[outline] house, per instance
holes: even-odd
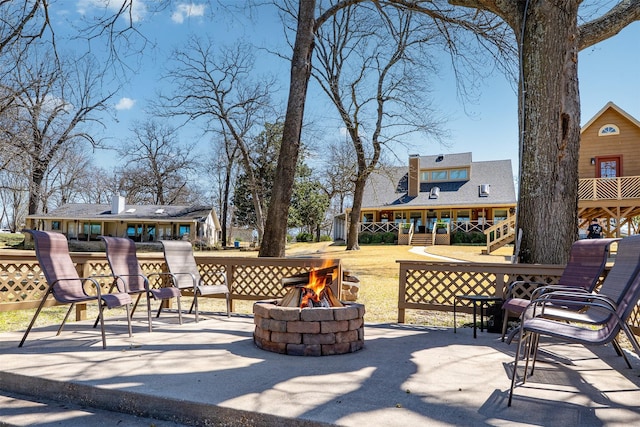
[[[631,220],[640,214],[640,122],[610,101],[582,127],[579,160],[578,215],[580,228],[585,229],[593,218],[599,219],[605,230],[605,234],[610,237],[619,237],[625,234],[638,234],[638,226]]]
[[[74,203],[66,204],[46,214],[27,215],[27,227],[51,231],[58,231],[66,235],[68,239],[87,240],[96,240],[101,235],[128,237],[139,242],[147,242],[168,239],[184,238],[214,246],[220,241],[221,228],[215,211],[212,207],[198,206],[127,205],[123,196],[115,196],[110,204],[86,204]]]
[[[387,168],[373,172],[366,183],[361,212],[361,231],[387,231],[398,232],[398,244],[426,245],[436,241],[437,228],[443,227],[444,243],[449,244],[449,235],[459,232],[485,232],[493,225],[506,220],[515,221],[516,196],[511,161],[501,160],[473,162],[471,153],[458,153],[423,156],[413,154],[409,157],[407,166]],[[348,211],[334,222],[334,238],[346,237]]]

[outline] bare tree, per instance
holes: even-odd
[[[261,245],[260,256],[284,256],[287,227],[285,220],[291,198],[291,190],[295,174],[295,167],[300,149],[300,141],[308,83],[311,72],[311,61],[315,44],[315,37],[318,30],[340,10],[369,0],[343,0],[332,3],[327,8],[322,8],[316,17],[316,2],[312,0],[298,0],[297,14],[292,7],[282,6],[281,10],[294,16],[297,25],[295,31],[296,36],[291,59],[291,81],[284,127],[283,143],[279,158],[271,202],[269,206],[268,217],[263,244]],[[490,41],[495,52],[509,51],[509,45],[505,41],[502,30],[487,14],[481,13],[453,12],[448,8],[442,8],[442,1],[390,0],[386,1],[379,0],[371,3],[380,6],[387,4],[403,9],[417,11],[431,18],[439,27],[442,33],[446,34],[453,28],[470,29],[481,46]],[[453,42],[447,45],[450,52],[455,53],[456,46]]]
[[[217,211],[221,213],[222,222],[221,226],[222,230],[222,240],[221,242],[223,247],[227,245],[227,241],[230,216],[229,213],[229,203],[232,183],[237,172],[237,161],[239,153],[238,146],[227,138],[223,130],[222,137],[215,145],[211,158],[205,166],[205,171],[214,184],[215,192],[214,198],[217,204]]]
[[[238,44],[232,47],[224,47],[216,52],[212,41],[193,37],[181,50],[175,52],[175,59],[166,76],[175,82],[175,89],[172,94],[162,96],[162,109],[173,115],[181,115],[190,120],[205,119],[207,130],[219,133],[228,141],[235,144],[241,155],[241,162],[250,184],[257,220],[256,225],[260,239],[263,234],[265,219],[261,203],[262,197],[251,163],[250,137],[261,131],[261,125],[266,122],[265,117],[271,113],[270,95],[275,84],[273,78],[265,77],[253,79],[254,65],[254,58],[250,47],[244,44]]]
[[[32,50],[28,60],[22,60],[6,82],[7,87],[15,88],[16,97],[11,107],[13,116],[17,119],[12,129],[4,129],[6,143],[28,159],[29,181],[29,195],[28,214],[39,213],[43,180],[58,152],[67,146],[87,142],[94,147],[99,146],[99,142],[88,131],[89,122],[100,123],[95,114],[105,110],[113,93],[103,94],[99,71],[89,56],[81,60],[59,62],[53,61],[49,55]]]
[[[345,211],[346,201],[351,198],[354,192],[354,186],[356,179],[357,170],[355,149],[353,144],[347,140],[341,140],[329,145],[326,162],[322,174],[321,179],[325,193],[332,201],[334,207],[333,212],[337,214]]]
[[[590,3],[580,0],[568,0],[560,2],[520,0],[508,1],[482,0],[448,0],[451,4],[488,11],[502,18],[512,30],[517,40],[520,68],[519,102],[520,162],[519,197],[517,218],[518,226],[523,229],[520,257],[524,263],[566,263],[571,244],[577,239],[578,161],[580,138],[580,104],[578,84],[578,52],[615,35],[626,26],[640,19],[640,0],[619,0],[605,13],[581,25],[578,24],[580,7],[586,7]]]
[[[428,76],[432,69],[426,47],[437,36],[434,26],[420,20],[421,16],[408,11],[392,7],[371,7],[364,3],[339,10],[317,33],[316,66],[312,74],[336,107],[354,147],[356,156],[356,168],[354,192],[347,239],[347,250],[358,249],[358,236],[360,216],[365,186],[369,175],[378,165],[383,149],[410,133],[420,133],[437,141],[441,139],[441,120],[437,119],[428,99],[429,91],[427,84]]]
[[[126,165],[118,169],[118,173],[121,177],[121,189],[125,190],[129,199],[133,202],[140,203],[149,203],[155,205],[167,205],[187,203],[193,202],[193,197],[189,190],[189,173],[196,170],[196,154],[193,150],[194,144],[188,144],[180,143],[176,129],[153,119],[149,119],[144,122],[136,122],[130,127],[134,137],[126,142],[117,150]]]

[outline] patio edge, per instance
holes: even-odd
[[[0,371],[0,390],[16,393],[37,398],[43,398],[65,403],[69,402],[94,408],[136,416],[197,426],[219,425],[224,426],[260,426],[269,425],[311,427],[331,426],[331,424],[308,420],[283,417],[267,414],[222,407],[215,405],[156,396],[128,391],[104,388],[70,382],[63,382]]]

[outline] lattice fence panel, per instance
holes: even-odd
[[[27,301],[40,300],[47,288],[47,285],[38,264],[30,263],[21,263],[17,264],[11,263],[0,263],[0,304],[5,303],[18,303]]]
[[[479,294],[494,295],[496,278],[495,274],[480,272],[441,271],[419,270],[407,270],[405,294],[405,302],[410,303],[419,303],[445,305],[453,305],[455,296],[459,294]]]
[[[199,271],[202,278],[205,283],[215,285],[220,284],[224,284],[224,277],[219,274],[221,272],[225,274],[227,273],[225,264],[198,264]]]
[[[284,296],[286,292],[281,283],[282,278],[310,271],[310,268],[297,266],[275,266],[262,265],[258,266],[245,265],[237,267],[234,271],[232,289],[233,295],[247,296],[263,298],[268,297],[279,298]]]

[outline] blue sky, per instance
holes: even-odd
[[[152,13],[145,6],[154,2],[137,0],[134,15],[141,32],[157,45],[130,59],[140,61],[139,71],[122,88],[114,100],[113,111],[117,120],[105,119],[107,126],[105,134],[112,143],[131,136],[130,128],[135,121],[144,119],[148,101],[166,84],[160,77],[171,51],[182,44],[191,33],[208,34],[219,44],[230,44],[242,38],[262,46],[283,51],[288,54],[281,25],[274,7],[262,7],[252,19],[245,19],[239,13],[232,16],[217,9],[211,10],[216,2],[172,2],[170,7],[158,13]],[[451,136],[447,141],[450,147],[442,147],[431,142],[414,140],[414,148],[397,148],[397,155],[401,159],[411,152],[423,155],[472,151],[474,160],[511,159],[515,170],[517,163],[517,97],[512,85],[503,74],[496,73],[490,78],[484,80],[480,88],[481,96],[476,103],[463,102],[457,97],[455,83],[443,69],[444,78],[433,82],[435,103],[448,118],[447,127]],[[579,60],[579,75],[583,125],[607,103],[611,101],[636,118],[640,118],[640,80],[636,77],[640,66],[640,23],[634,23],[616,36],[580,53]],[[261,49],[259,55],[257,71],[270,73],[282,77],[282,90],[277,97],[284,112],[286,100],[290,65]],[[306,111],[307,118],[322,119],[326,126],[325,134],[329,142],[341,137],[340,123],[323,117],[331,106],[320,100],[322,95],[311,91]],[[104,0],[81,0],[56,6],[56,19],[72,21],[82,16],[90,16]],[[192,127],[180,130],[181,139],[198,140],[198,148],[207,153],[210,137],[202,137],[200,129]],[[111,154],[99,153],[106,161],[105,165],[110,163]],[[243,5],[241,1],[225,1],[229,5]],[[118,3],[112,0],[113,7]]]

